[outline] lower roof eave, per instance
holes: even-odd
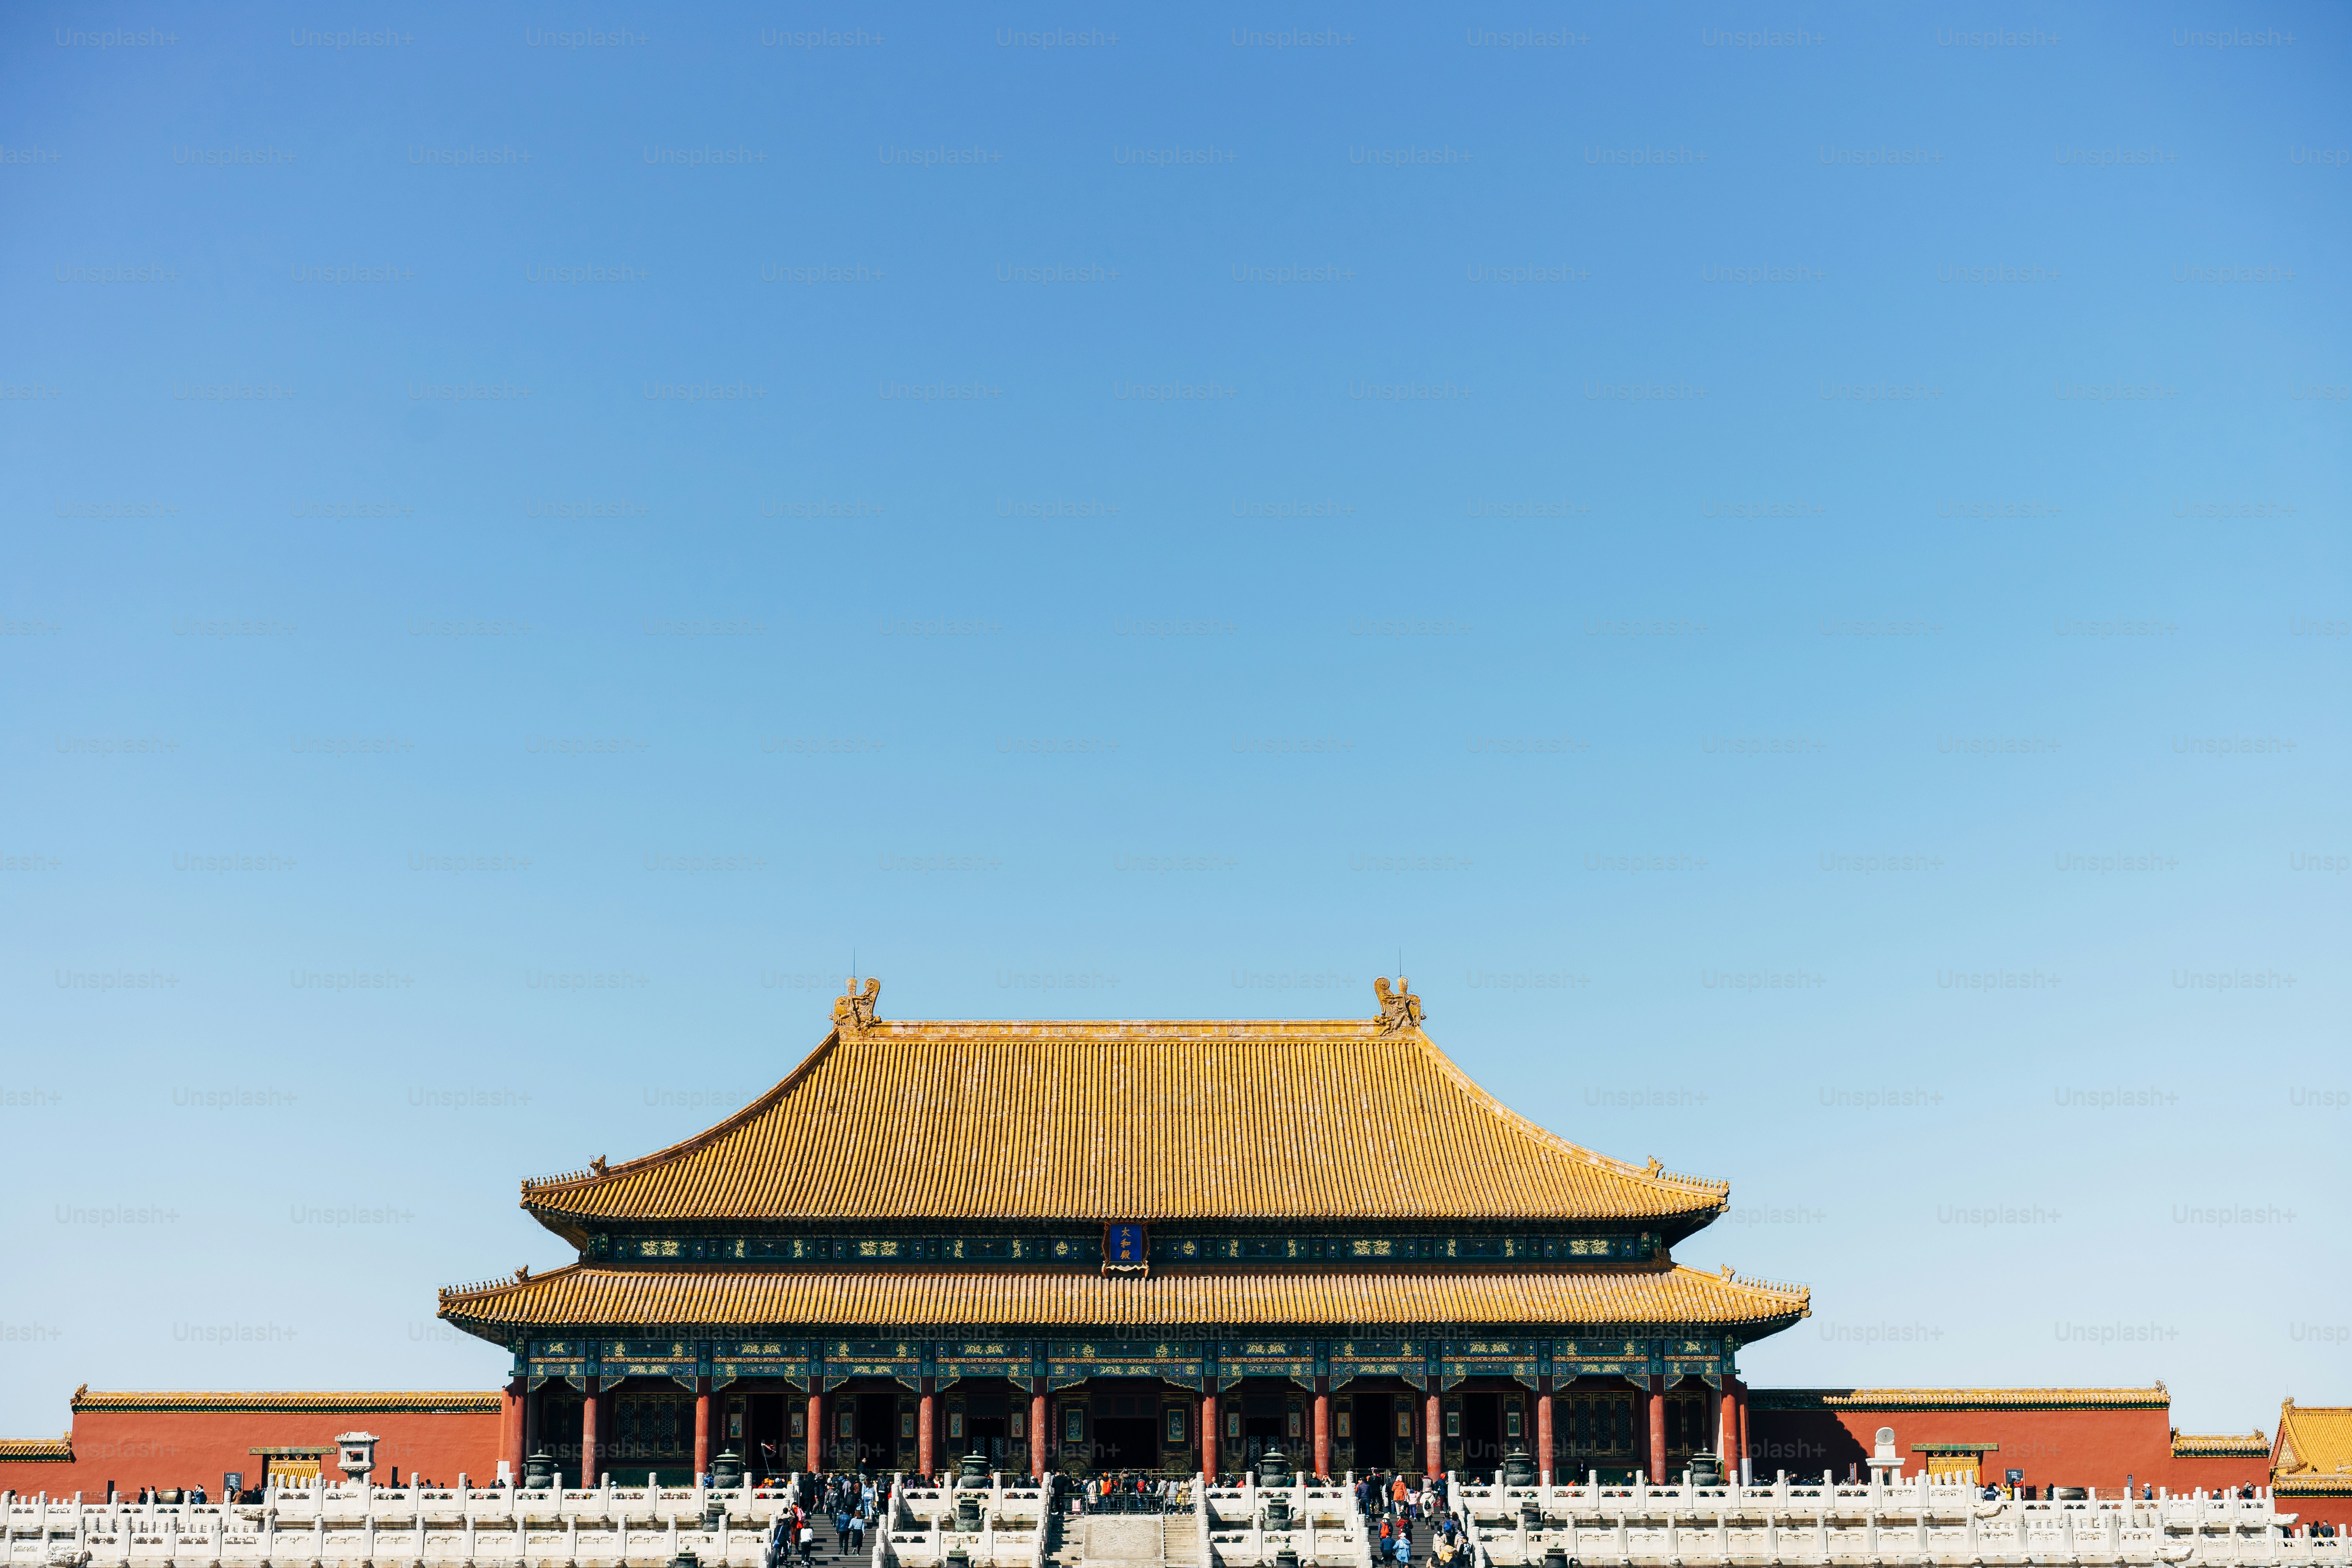
[[[1804,1289],[1675,1267],[1468,1270],[1241,1270],[1128,1277],[1087,1274],[960,1271],[660,1270],[576,1264],[546,1275],[445,1291],[439,1315],[479,1337],[507,1343],[512,1335],[571,1331],[842,1332],[938,1337],[957,1333],[1160,1335],[1229,1329],[1242,1332],[1314,1331],[1346,1337],[1507,1327],[1538,1335],[1649,1338],[1703,1332],[1752,1341],[1783,1330],[1810,1313]]]

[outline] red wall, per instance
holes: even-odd
[[[2281,1496],[2275,1500],[2279,1511],[2295,1514],[2299,1526],[2323,1521],[2336,1525],[2340,1531],[2352,1532],[2352,1492],[2336,1491],[2322,1494],[2296,1496]]]
[[[225,1471],[242,1471],[247,1486],[259,1486],[267,1461],[250,1451],[255,1447],[331,1447],[338,1433],[359,1430],[376,1434],[376,1476],[388,1483],[396,1466],[403,1483],[417,1473],[431,1480],[454,1483],[460,1472],[485,1482],[498,1472],[500,1411],[446,1411],[328,1408],[181,1410],[75,1410],[71,1463],[0,1461],[0,1490],[68,1496],[79,1490],[93,1500],[103,1497],[109,1481],[128,1494],[143,1485],[205,1488],[217,1499]],[[331,1481],[341,1475],[331,1452],[322,1459],[322,1473]]]
[[[1915,1443],[1995,1442],[2000,1449],[1983,1458],[1983,1478],[1998,1482],[2009,1468],[2022,1469],[2027,1487],[2076,1486],[2120,1489],[2126,1483],[2180,1490],[2269,1484],[2267,1454],[2215,1458],[2175,1458],[2171,1453],[2169,1409],[2106,1407],[2044,1410],[1998,1407],[1941,1410],[1776,1410],[1761,1408],[1765,1390],[1748,1416],[1755,1470],[1765,1478],[1780,1469],[1816,1478],[1825,1467],[1843,1479],[1849,1464],[1866,1461],[1880,1426],[1892,1427],[1906,1474],[1916,1474],[1925,1459],[1912,1450]]]

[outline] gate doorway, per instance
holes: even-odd
[[[755,1476],[764,1477],[801,1467],[806,1457],[805,1432],[793,1430],[795,1417],[804,1423],[805,1410],[788,1410],[786,1396],[777,1392],[754,1391],[746,1394],[746,1434],[740,1442],[729,1436],[726,1443],[741,1455]]]
[[[1484,1480],[1501,1466],[1504,1449],[1501,1394],[1472,1392],[1464,1394],[1462,1403],[1464,1470]]]
[[[856,1396],[854,1431],[843,1435],[845,1438],[854,1437],[854,1444],[844,1443],[845,1453],[861,1470],[891,1468],[896,1459],[898,1396],[895,1386],[860,1389]]]
[[[1096,1451],[1093,1458],[1097,1470],[1157,1470],[1159,1467],[1158,1439],[1155,1421],[1148,1416],[1099,1416],[1095,1420]]]
[[[1010,1431],[1008,1397],[1002,1392],[967,1394],[964,1399],[964,1433],[950,1436],[950,1459],[956,1458],[968,1451],[986,1454],[992,1470],[1013,1470],[1026,1466],[1025,1446],[1016,1463]]]
[[[1243,1401],[1244,1426],[1244,1447],[1241,1458],[1245,1466],[1254,1468],[1257,1460],[1269,1449],[1285,1446],[1284,1425],[1285,1399],[1279,1395],[1248,1395]],[[1299,1456],[1291,1454],[1294,1468],[1298,1465]]]
[[[1358,1394],[1349,1400],[1349,1427],[1353,1444],[1352,1452],[1359,1468],[1367,1469],[1387,1467],[1393,1453],[1391,1395]]]

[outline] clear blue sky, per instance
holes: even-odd
[[[567,1256],[514,1208],[517,1178],[664,1145],[768,1087],[816,1042],[852,958],[895,1016],[1364,1016],[1401,959],[1445,1049],[1519,1110],[1604,1152],[1731,1180],[1737,1209],[1679,1255],[1812,1286],[1817,1315],[1746,1358],[1759,1384],[2169,1383],[2189,1429],[2267,1426],[2281,1397],[2347,1399],[2347,32],[2337,6],[645,7],[142,7],[18,6],[1,33],[1,666],[9,722],[0,753],[0,1131],[9,1166],[0,1432],[53,1432],[73,1386],[487,1385],[504,1360],[432,1324],[435,1286]]]

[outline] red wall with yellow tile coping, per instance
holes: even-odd
[[[266,1466],[256,1447],[328,1447],[341,1432],[358,1429],[378,1434],[378,1475],[454,1482],[460,1473],[485,1480],[496,1475],[500,1429],[499,1411],[378,1410],[327,1407],[305,1409],[191,1410],[77,1410],[70,1463],[0,1460],[0,1489],[102,1498],[109,1481],[131,1494],[142,1486],[204,1486],[217,1497],[224,1473],[235,1469],[257,1485]],[[2201,1458],[2172,1457],[2167,1409],[2099,1407],[2055,1410],[1986,1407],[1969,1411],[1751,1410],[1749,1436],[1756,1472],[1766,1479],[1780,1468],[1806,1476],[1829,1468],[1841,1478],[1869,1456],[1879,1426],[1892,1426],[1906,1469],[1915,1473],[1922,1462],[1913,1443],[1991,1441],[2000,1446],[1985,1466],[1994,1479],[2011,1467],[2024,1470],[2026,1485],[2122,1487],[2126,1479],[2179,1490],[2268,1484],[2267,1455]],[[2348,1497],[2306,1510],[2344,1523]],[[323,1468],[330,1479],[341,1476],[330,1455]]]
[[[1989,1405],[1969,1410],[1750,1410],[1750,1454],[1759,1478],[1769,1478],[1780,1469],[1816,1479],[1826,1467],[1843,1481],[1850,1463],[1865,1465],[1880,1427],[1891,1427],[1906,1472],[1916,1473],[1926,1460],[1912,1449],[1918,1443],[1997,1442],[1998,1452],[1986,1454],[1980,1477],[1999,1483],[2010,1468],[2022,1469],[2027,1487],[2095,1486],[2103,1489],[2154,1486],[2179,1492],[2269,1483],[2268,1452],[2218,1458],[2174,1457],[2168,1409],[2102,1406],[2060,1409],[2027,1409]]]
[[[332,1447],[338,1433],[361,1429],[377,1435],[376,1474],[388,1481],[395,1466],[404,1483],[418,1473],[431,1480],[454,1483],[461,1472],[484,1482],[497,1475],[501,1417],[499,1408],[481,1411],[388,1410],[326,1407],[298,1409],[76,1410],[73,1414],[72,1462],[27,1462],[0,1458],[0,1490],[103,1499],[110,1479],[123,1494],[134,1495],[141,1486],[204,1487],[217,1500],[226,1471],[242,1472],[247,1486],[259,1486],[267,1463],[252,1447]],[[331,1481],[341,1476],[331,1451],[321,1458],[321,1471]]]

